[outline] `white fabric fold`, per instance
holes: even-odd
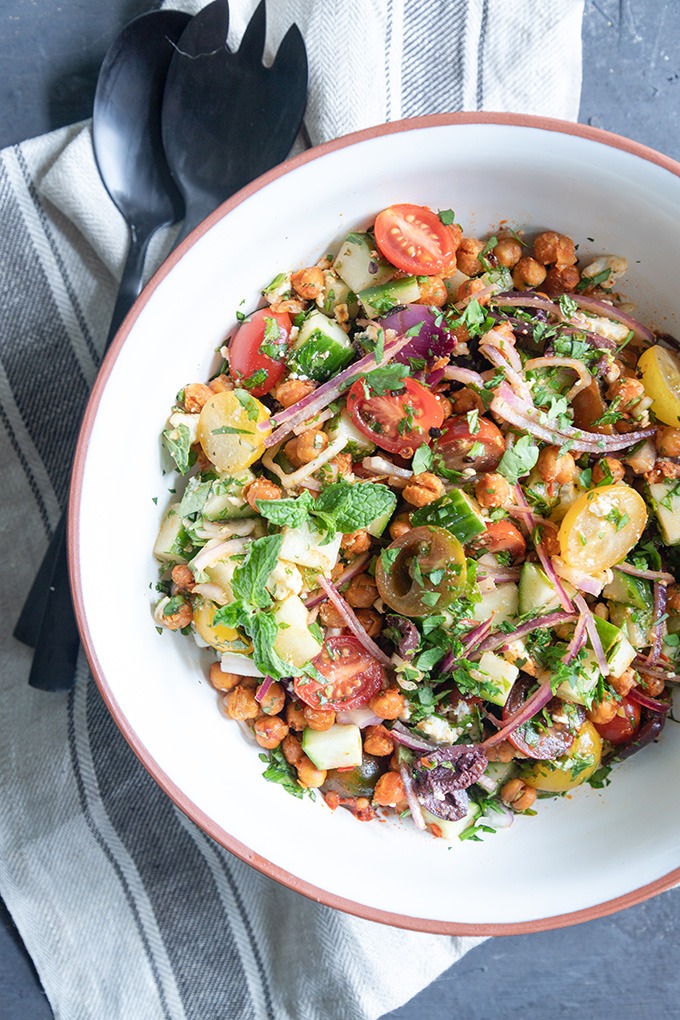
[[[0,616],[0,706],[4,723],[0,736],[0,888],[32,956],[56,1016],[62,1020],[246,1017],[286,1020],[371,1020],[403,1003],[481,940],[427,935],[391,929],[327,909],[273,883],[234,858],[179,815],[136,760],[114,726],[82,661],[73,695],[45,695],[27,688],[30,654],[10,634],[64,500],[76,425],[96,372],[127,247],[127,228],[96,174],[89,124],[72,126],[0,153],[0,415],[3,427],[0,461],[5,498],[0,516],[4,576],[13,579]],[[450,110],[498,110],[576,118],[579,98],[581,0],[350,0],[332,7],[320,0],[268,0],[268,60],[293,20],[301,27],[309,52],[310,88],[305,134],[314,144],[388,120]],[[231,0],[230,45],[237,45],[257,0]],[[157,266],[171,243],[172,231],[157,235],[148,257],[147,274]],[[172,6],[196,12],[201,0],[173,0]],[[109,593],[118,610],[125,593]]]

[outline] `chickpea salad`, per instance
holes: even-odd
[[[178,394],[163,434],[164,447],[187,484],[164,514],[153,553],[162,565],[154,616],[159,630],[178,630],[216,653],[208,675],[228,719],[237,720],[261,749],[265,777],[299,797],[319,791],[330,809],[347,808],[362,822],[396,813],[438,837],[476,839],[536,810],[537,798],[560,796],[585,783],[604,788],[613,765],[659,738],[670,712],[672,687],[680,672],[680,362],[678,341],[640,323],[618,285],[627,261],[609,254],[580,265],[574,240],[553,230],[534,235],[505,228],[484,239],[465,235],[452,211],[399,203],[381,211],[366,231],[354,231],[315,265],[280,273],[262,292],[265,304],[239,320],[222,348],[222,366],[210,382],[189,381]]]

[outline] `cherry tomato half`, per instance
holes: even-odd
[[[425,207],[407,204],[398,204],[388,207],[379,214],[375,222],[375,237],[377,246],[386,259],[403,272],[416,275],[435,275],[455,268],[455,255],[460,239],[460,231],[443,224],[437,214]]]
[[[382,555],[377,561],[375,578],[380,596],[390,608],[407,617],[423,617],[439,611],[453,602],[466,581],[466,557],[461,543],[448,530],[435,526],[422,525],[413,529],[392,542],[388,548],[386,557]]]
[[[383,668],[363,647],[356,637],[349,635],[342,635],[326,639],[323,649],[312,661],[312,665],[327,680],[326,685],[316,679],[305,676],[294,678],[295,695],[304,703],[314,708],[329,707],[339,710],[348,710],[366,705],[380,690],[387,678]]]
[[[505,451],[505,442],[502,432],[488,419],[480,416],[472,426],[466,414],[447,419],[443,425],[443,434],[438,441],[438,449],[447,468],[453,471],[460,471],[472,467],[476,471],[482,473],[495,471]]]
[[[362,380],[357,380],[350,389],[347,400],[347,408],[354,424],[362,433],[384,450],[410,457],[416,449],[429,440],[429,429],[440,428],[443,422],[443,415],[440,404],[432,393],[416,380],[407,377],[404,389],[397,393],[371,394]]]
[[[639,704],[624,697],[620,703],[615,716],[609,722],[601,724],[595,724],[596,728],[603,739],[614,745],[626,743],[633,735],[639,727],[640,723],[641,709]]]
[[[574,729],[585,722],[585,712],[577,705],[572,712],[572,727],[567,726],[564,722],[554,722],[553,715],[564,716],[564,704],[559,698],[552,698],[543,713],[519,727],[507,736],[507,740],[520,752],[530,758],[541,760],[547,760],[557,758],[567,753],[574,742]],[[536,686],[536,681],[521,674],[511,690],[503,710],[502,718],[505,723],[518,712]]]
[[[289,315],[284,312],[274,312],[268,307],[252,313],[241,325],[229,344],[229,362],[232,373],[239,381],[240,385],[245,386],[253,396],[259,397],[270,392],[279,381],[285,372],[285,359],[289,345],[289,338],[292,325]],[[268,353],[262,352],[263,345]]]
[[[487,523],[486,531],[479,535],[470,543],[473,548],[480,549],[493,553],[508,551],[513,561],[523,558],[526,551],[526,542],[520,531],[513,525],[504,520]]]

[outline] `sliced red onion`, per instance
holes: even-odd
[[[570,293],[566,296],[573,300],[577,306],[585,311],[617,321],[632,331],[638,340],[650,344],[654,343],[654,335],[649,329],[634,318],[613,305],[603,300],[575,293]]]
[[[464,656],[467,657],[469,653],[479,645],[488,635],[492,627],[492,618],[481,623],[466,634],[462,641]]]
[[[264,700],[271,686],[274,681],[272,677],[266,674],[263,681],[257,689],[255,693],[255,699],[259,704]]]
[[[356,725],[361,729],[382,723],[382,719],[377,716],[367,707],[361,707],[344,711],[336,711],[336,722],[344,725],[351,724]]]
[[[573,336],[583,337],[591,346],[601,350],[614,351],[618,348],[616,341],[593,332],[576,326],[563,326],[560,327],[560,333]]]
[[[606,435],[586,432],[568,425],[549,427],[538,422],[535,418],[539,412],[533,404],[528,405],[521,400],[508,384],[504,382],[497,389],[491,403],[491,409],[508,423],[525,431],[548,444],[555,445],[561,441],[571,443],[571,448],[581,452],[600,454],[618,451],[633,445],[655,434],[657,428],[653,427],[626,434]]]
[[[477,570],[476,575],[478,580],[490,578],[496,583],[514,582],[518,580],[521,572],[519,568],[514,568],[510,567],[506,568],[499,567],[497,571],[485,568]]]
[[[628,699],[635,702],[648,709],[655,712],[665,713],[669,712],[672,706],[670,702],[660,700],[645,694],[637,688],[632,688],[627,695]]]
[[[547,553],[540,539],[534,539],[534,543],[537,554],[546,575],[557,591],[562,607],[566,612],[573,613],[573,605],[568,595],[555,571],[550,557]],[[527,527],[531,535],[535,534],[537,519],[530,507],[518,481],[515,488],[518,505],[529,512],[527,516]]]
[[[386,655],[367,633],[350,606],[340,594],[332,583],[320,574],[319,579],[320,587],[324,590],[328,598],[340,613],[348,628],[355,636],[370,655],[383,665],[389,667],[393,666],[391,659]]]
[[[519,353],[503,331],[493,328],[482,336],[479,342],[480,346],[480,351],[483,353],[482,347],[486,349],[491,348],[497,350],[517,373],[522,373],[522,362]]]
[[[591,595],[596,596],[600,594],[605,583],[604,579],[601,580],[575,568],[569,567],[560,557],[552,556],[551,561],[558,576],[574,585],[579,590]]]
[[[389,613],[384,619],[386,627],[394,629],[399,635],[399,641],[395,642],[399,655],[404,659],[408,659],[414,654],[420,643],[420,635],[415,625],[409,620],[403,617]]]
[[[352,562],[339,576],[335,582],[336,587],[339,588],[346,583],[362,572],[364,568],[371,558],[371,553],[365,553]],[[324,591],[318,590],[310,594],[305,602],[306,609],[313,609],[327,599],[327,597]]]
[[[559,306],[555,303],[546,298],[540,296],[531,291],[518,292],[513,291],[495,295],[492,299],[491,304],[495,306],[532,308],[545,311],[556,318],[561,318],[561,313]]]
[[[516,395],[521,399],[531,404],[531,392],[526,381],[517,369],[512,366],[502,352],[496,346],[488,346],[480,344],[480,351],[491,363],[495,367],[503,371],[508,381]]]
[[[573,621],[575,617],[575,613],[560,610],[536,617],[518,626],[510,633],[495,633],[486,638],[479,646],[477,651],[482,652],[489,651],[506,646],[528,634],[538,629],[549,628]]]
[[[584,598],[581,594],[574,595],[574,602],[577,606],[585,620],[585,626],[591,646],[597,660],[598,666],[601,672],[604,677],[608,676],[610,671],[599,634],[596,626],[594,617]]]
[[[443,377],[448,380],[455,381],[467,386],[473,386],[482,389],[484,386],[484,380],[480,374],[472,370],[460,367],[456,365],[447,365],[443,371]]]
[[[584,645],[587,639],[586,618],[582,613],[578,620],[571,640],[563,657],[562,661],[568,663],[573,660]]]
[[[667,572],[663,571],[645,570],[636,568],[626,562],[614,565],[613,569],[633,576],[658,582],[665,585],[675,583],[675,579],[673,575]]]
[[[479,820],[482,824],[486,822],[491,827],[495,829],[501,829],[510,827],[513,824],[515,816],[514,812],[499,800],[495,802],[487,804],[485,808],[484,812]],[[480,779],[476,785],[481,785]]]
[[[665,627],[663,622],[667,603],[667,588],[665,584],[655,580],[654,585],[654,596],[652,624],[654,635],[652,646],[647,659],[648,665],[653,666],[657,661],[661,652]]]
[[[552,356],[544,356],[530,359],[524,364],[524,371],[530,371],[536,368],[566,368],[577,373],[578,380],[565,395],[566,400],[570,401],[582,390],[590,386],[593,378],[587,367],[580,361],[575,358]]]
[[[412,338],[400,336],[385,344],[383,357],[377,363],[374,353],[370,353],[349,366],[333,378],[324,383],[298,402],[279,412],[262,424],[259,428],[266,428],[272,425],[276,428],[264,441],[265,447],[269,448],[276,445],[289,434],[303,421],[317,414],[340,395],[356,379],[361,377],[376,367],[381,367],[393,360],[400,351],[409,343]]]
[[[633,661],[633,667],[642,673],[658,679],[662,679],[667,682],[675,682],[680,681],[680,673],[675,672],[669,663],[667,667],[661,659],[655,666],[649,666],[647,659],[638,653]]]
[[[377,474],[398,478],[407,481],[411,479],[413,475],[412,470],[403,468],[392,463],[388,458],[379,455],[377,456],[365,457],[362,461],[362,466],[367,470]]]
[[[404,762],[399,765],[399,770],[403,783],[406,797],[414,824],[418,830],[424,830],[426,825],[421,806],[418,800],[412,775],[410,770]]]
[[[545,707],[553,696],[549,679],[541,684],[516,713],[508,720],[502,728],[482,742],[481,747],[489,747],[503,742],[507,736],[526,723]]]
[[[394,740],[398,743],[414,751],[431,751],[440,746],[415,735],[399,721],[396,721],[391,728],[390,732]]]
[[[408,364],[410,359],[423,359],[427,361],[448,356],[453,352],[456,345],[456,337],[448,325],[442,312],[436,308],[419,304],[408,304],[390,312],[376,321],[385,329],[394,330],[398,336],[402,336],[419,325],[421,329],[414,335],[410,336],[407,344],[394,359],[403,364]]]

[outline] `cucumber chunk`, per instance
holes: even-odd
[[[649,491],[664,543],[671,546],[680,545],[680,482],[668,479],[664,481],[649,485]]]
[[[614,569],[614,576],[612,581],[604,587],[602,594],[604,598],[643,610],[653,608],[653,600],[651,584],[643,578],[639,578]]]
[[[478,622],[483,622],[492,618],[494,630],[498,628],[501,624],[515,618],[518,614],[518,587],[515,583],[510,582],[500,584],[494,589],[483,594],[481,601],[474,605],[473,618]]]
[[[547,612],[559,607],[561,603],[557,591],[540,566],[534,563],[526,562],[522,568],[519,584],[519,611],[521,615],[531,612]]]
[[[636,651],[622,630],[610,622],[594,616],[596,626],[610,670],[612,676],[619,677],[628,667],[635,657]]]
[[[351,232],[341,246],[333,264],[333,270],[355,294],[366,288],[384,283],[395,276],[396,270],[377,251],[374,238],[370,234],[358,232]]]
[[[639,649],[650,644],[650,629],[652,625],[652,609],[643,609],[613,601],[610,605],[610,621],[620,628],[633,646]]]
[[[362,751],[361,732],[358,726],[353,724],[342,725],[336,723],[327,730],[323,731],[317,731],[310,728],[304,728],[302,736],[302,749],[318,769],[325,770],[340,768],[355,768],[361,765],[362,759]]]
[[[354,355],[350,339],[338,323],[330,319],[320,311],[313,311],[303,323],[289,355],[288,366],[291,371],[319,382],[326,381],[349,364]]]
[[[511,690],[519,674],[519,670],[517,666],[491,651],[485,651],[481,656],[479,661],[470,674],[481,682],[480,694],[483,698],[501,707],[505,705]]]
[[[327,432],[330,441],[333,442],[339,438],[347,439],[346,451],[356,458],[368,455],[376,449],[375,444],[356,428],[346,410],[344,409],[335,416],[328,427]]]
[[[417,302],[420,295],[420,288],[416,277],[405,277],[400,279],[387,282],[381,285],[364,288],[357,295],[368,317],[373,318],[389,311],[396,306]]]
[[[162,520],[153,550],[154,556],[161,562],[178,564],[188,560],[193,550],[191,539],[183,525],[183,519],[180,512],[180,503],[176,503],[169,506]]]
[[[509,762],[489,762],[485,771],[481,777],[477,780],[477,785],[487,793],[492,795],[497,794],[505,783],[517,773],[517,764],[514,760]]]
[[[485,531],[486,523],[479,510],[468,496],[460,490],[454,489],[431,504],[417,510],[412,514],[411,519],[414,526],[418,526],[427,524],[442,527],[449,531],[464,544]]]
[[[321,309],[329,318],[334,316],[338,305],[346,305],[350,318],[355,318],[358,312],[358,304],[356,295],[346,283],[332,270],[325,270],[324,275],[324,290],[322,299],[317,299],[317,303]]]
[[[448,842],[452,842],[458,838],[464,831],[475,823],[479,818],[481,814],[481,810],[480,806],[471,801],[468,811],[464,817],[456,821],[452,821],[443,819],[424,808],[422,809],[423,817],[428,825],[436,825],[441,832],[441,837]]]

